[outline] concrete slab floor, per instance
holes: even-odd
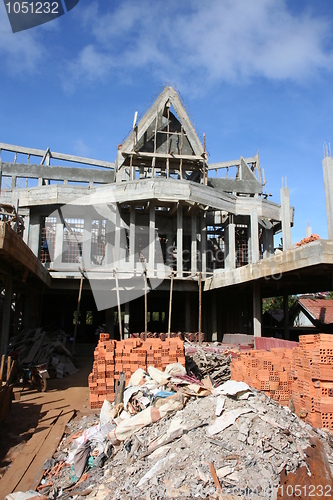
[[[0,479],[4,474],[8,467],[24,447],[26,443],[31,437],[41,418],[45,415],[47,411],[54,409],[62,409],[66,412],[72,409],[81,415],[92,414],[97,410],[90,410],[89,399],[88,376],[91,371],[93,362],[93,354],[91,350],[91,354],[87,354],[74,357],[75,364],[80,371],[72,376],[67,376],[62,379],[49,379],[47,391],[44,393],[39,392],[30,385],[24,388],[15,387],[13,392],[18,393],[21,391],[21,399],[17,401],[13,401],[11,410],[1,425],[0,454]]]

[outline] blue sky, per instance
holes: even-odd
[[[259,150],[261,165],[264,169],[271,200],[278,202],[282,178],[287,177],[291,203],[295,208],[295,225],[292,231],[293,243],[304,237],[307,222],[321,238],[327,238],[327,229],[322,169],[323,143],[333,141],[333,3],[325,0],[208,0],[159,1],[152,0],[81,0],[71,12],[56,20],[24,32],[12,34],[3,3],[0,3],[0,141],[20,145],[114,161],[117,149],[132,125],[134,112],[142,112],[166,83],[175,84],[180,91],[200,134],[205,133],[210,162],[214,162],[251,156]]]

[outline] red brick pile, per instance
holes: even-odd
[[[333,431],[333,335],[325,334],[315,334],[299,336],[299,347],[291,349],[279,348],[274,348],[269,351],[260,350],[239,354],[231,364],[231,376],[233,380],[243,381],[252,387],[265,392],[265,394],[283,405],[288,405],[292,394],[296,414],[304,418],[306,422],[318,428],[326,428]]]
[[[320,239],[319,235],[315,234],[312,234],[308,237],[304,238],[300,241],[294,244],[294,246],[299,247],[309,243],[316,240]]]
[[[93,409],[101,408],[104,400],[107,399],[111,402],[114,400],[116,385],[121,372],[126,372],[126,383],[128,383],[131,376],[139,367],[146,371],[149,366],[153,366],[163,371],[168,364],[178,362],[185,366],[185,358],[183,341],[178,337],[168,338],[163,341],[159,338],[150,338],[146,340],[142,340],[138,338],[132,338],[119,341],[109,339],[109,334],[100,334],[100,338],[97,346],[94,352],[94,360],[92,372],[88,378],[90,394],[90,407]]]
[[[289,405],[293,378],[291,372],[292,350],[283,348],[272,348],[270,351],[254,350],[239,354],[231,363],[231,379],[244,382],[258,390],[264,391],[266,395],[277,401],[282,405]]]
[[[292,394],[295,407],[296,414],[304,414],[306,421],[316,427],[321,427],[333,430],[333,335],[325,334],[315,334],[300,336],[299,341],[299,348],[293,349],[292,373],[294,377]]]

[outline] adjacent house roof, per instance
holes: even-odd
[[[299,299],[298,303],[303,311],[315,322],[325,325],[333,324],[333,300],[325,299]]]

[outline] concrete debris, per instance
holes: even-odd
[[[19,365],[36,365],[45,363],[50,374],[60,378],[68,374],[72,375],[78,371],[71,359],[71,354],[66,345],[66,333],[62,330],[45,330],[41,328],[36,328],[23,331],[18,335],[12,338],[7,351],[11,354],[12,358],[16,359]]]
[[[69,423],[64,437],[50,464],[56,473],[51,473],[52,469],[44,472],[41,491],[50,499],[93,499],[111,498],[115,500],[134,498],[164,499],[169,498],[221,498],[276,498],[282,486],[299,470],[306,470],[311,483],[311,473],[315,474],[307,449],[313,447],[313,439],[323,451],[325,464],[325,474],[332,474],[333,454],[333,440],[329,430],[315,429],[300,419],[285,406],[281,405],[255,389],[251,391],[252,397],[245,401],[238,396],[225,394],[221,417],[215,415],[216,407],[220,402],[222,395],[205,389],[209,395],[199,398],[194,391],[185,397],[183,392],[186,387],[181,379],[178,383],[165,379],[159,390],[168,391],[172,385],[174,395],[168,398],[152,399],[152,404],[134,416],[106,401],[98,422],[94,416],[75,419]],[[76,476],[73,464],[73,455],[82,443],[89,440],[91,451],[80,480]],[[66,465],[55,468],[59,461],[65,461]],[[158,420],[150,417],[156,413],[161,415]],[[142,426],[145,412],[150,415]],[[157,401],[162,401],[162,405],[156,408]],[[122,441],[118,438],[123,428]],[[166,411],[174,405],[173,411]],[[150,377],[146,374],[149,386]]]
[[[205,352],[205,350],[199,346],[196,346],[196,351],[190,356],[186,356],[186,368],[188,373],[193,375],[201,381],[206,377],[208,377],[212,380],[213,386],[217,386],[230,379],[230,356],[225,356],[224,354],[211,352]]]

